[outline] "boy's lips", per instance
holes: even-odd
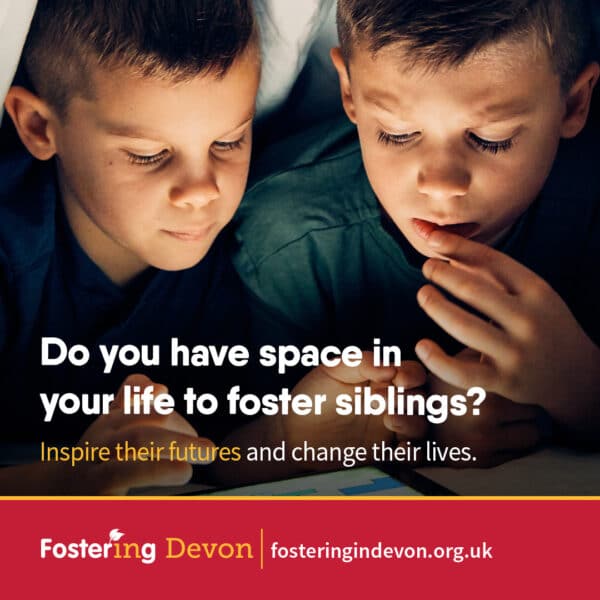
[[[426,239],[430,236],[432,232],[437,230],[444,231],[458,235],[465,238],[470,238],[476,235],[480,231],[480,226],[474,222],[457,223],[445,225],[439,225],[436,223],[416,218],[412,218],[412,224],[414,229],[419,236]]]
[[[214,224],[210,225],[202,228],[182,230],[164,230],[162,231],[170,236],[182,241],[192,241],[190,242],[200,241],[207,237],[207,236],[213,228]]]

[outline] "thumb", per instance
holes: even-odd
[[[370,351],[363,351],[362,356],[362,360],[358,366],[349,366],[342,363],[338,366],[332,367],[321,366],[328,376],[342,383],[351,384],[359,384],[371,381],[379,383],[391,382],[396,374],[396,367],[391,367],[375,366],[374,361],[374,354]]]
[[[139,387],[141,391],[152,385],[155,389],[160,386],[163,389],[159,390],[162,392],[167,390],[167,387],[155,383],[148,377],[142,374],[132,374],[125,379],[118,390],[115,400],[112,402],[111,409],[122,409],[124,404],[125,390],[126,386],[131,387]]]

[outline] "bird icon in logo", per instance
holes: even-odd
[[[109,540],[110,542],[114,542],[120,540],[124,535],[124,533],[117,528],[114,529],[112,529],[109,533]]]

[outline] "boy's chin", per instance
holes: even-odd
[[[193,268],[201,262],[207,254],[210,247],[209,247],[193,256],[187,257],[179,257],[175,258],[171,257],[154,261],[149,264],[153,267],[160,270],[172,272],[182,271]]]
[[[157,247],[149,258],[148,263],[155,268],[165,271],[181,271],[193,268],[201,262],[209,252],[220,230],[215,225],[211,230],[201,237],[197,237],[185,235],[164,235],[160,238],[161,246]]]

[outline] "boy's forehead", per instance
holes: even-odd
[[[118,65],[103,67],[95,65],[89,69],[89,79],[98,97],[102,92],[103,100],[117,96],[122,89],[132,89],[153,90],[164,93],[175,92],[191,85],[200,85],[206,89],[208,93],[218,87],[222,87],[224,82],[229,82],[233,80],[246,80],[251,81],[260,77],[260,61],[253,47],[249,47],[243,54],[236,58],[228,70],[223,75],[211,70],[194,73],[181,73],[175,69],[155,68],[150,75],[137,68],[133,68],[126,65]]]
[[[555,92],[560,94],[560,81],[552,66],[548,52],[530,37],[513,40],[507,40],[487,46],[469,56],[458,64],[432,64],[418,58],[402,44],[389,45],[375,54],[362,46],[353,51],[349,66],[350,78],[363,100],[384,111],[393,112],[400,110],[405,114],[420,110],[417,101],[422,93],[437,89],[451,91],[453,95],[468,100],[472,113],[487,119],[501,118],[507,114],[516,115],[531,111],[541,96]]]
[[[350,64],[367,56],[377,61],[395,63],[395,67],[401,71],[419,70],[432,72],[440,70],[459,68],[463,65],[475,64],[480,68],[485,68],[492,61],[496,68],[507,70],[540,61],[551,68],[550,53],[547,45],[535,30],[527,32],[508,34],[496,40],[475,48],[472,52],[462,56],[459,49],[454,50],[451,44],[433,42],[429,45],[417,46],[416,41],[409,40],[393,42],[373,51],[368,40],[353,40],[351,44]]]
[[[160,137],[161,123],[194,121],[200,114],[215,122],[228,121],[233,129],[252,118],[259,75],[259,63],[247,56],[234,63],[222,78],[212,73],[203,73],[181,80],[166,77],[141,75],[136,71],[123,66],[115,69],[94,68],[90,74],[92,95],[88,98],[74,98],[72,102],[79,102],[84,112],[110,133],[133,137]]]

